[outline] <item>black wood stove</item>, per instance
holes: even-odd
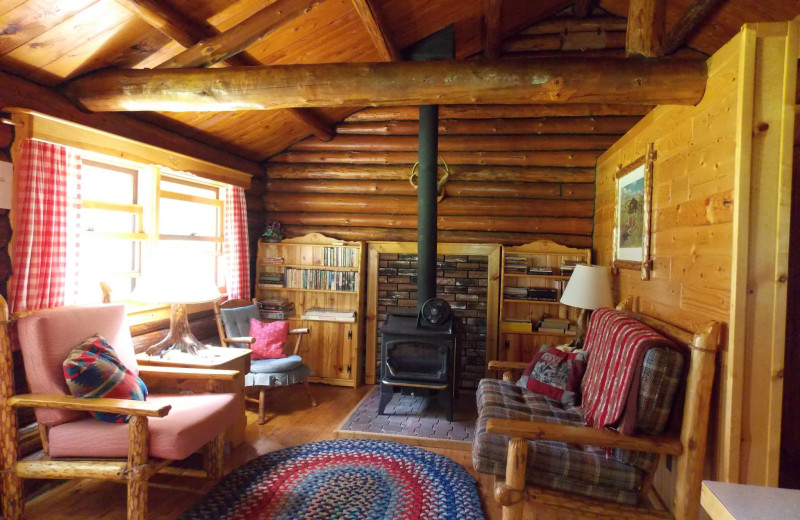
[[[420,106],[419,126],[418,177],[418,248],[417,281],[417,308],[409,314],[390,313],[382,329],[379,414],[383,414],[394,392],[398,390],[436,392],[439,401],[446,413],[448,420],[452,421],[452,399],[455,393],[456,336],[454,332],[455,319],[447,302],[436,297],[438,142],[438,105]],[[418,60],[441,59],[453,59],[454,51],[452,26],[425,39],[412,49],[410,58]]]

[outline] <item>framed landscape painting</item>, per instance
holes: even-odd
[[[656,155],[651,143],[645,155],[618,169],[616,178],[615,226],[614,230],[612,267],[617,268],[641,270],[643,280],[649,279],[651,265],[649,252],[650,248],[651,207],[653,161]]]

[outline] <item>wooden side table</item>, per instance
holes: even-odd
[[[701,504],[712,520],[749,520],[780,519],[785,520],[800,519],[800,490],[796,490],[708,481],[703,481],[701,493]]]
[[[230,370],[236,370],[240,372],[240,376],[233,381],[221,383],[220,391],[234,393],[240,396],[242,415],[237,421],[226,433],[226,440],[234,448],[244,442],[246,426],[245,405],[245,376],[250,370],[250,349],[217,347],[209,347],[209,355],[201,357],[178,353],[173,357],[169,354],[163,358],[142,353],[136,356],[137,362],[142,365],[149,365]],[[178,379],[168,382],[160,382],[152,386],[154,390],[165,392],[187,390],[197,392],[204,392],[208,389],[203,381]]]

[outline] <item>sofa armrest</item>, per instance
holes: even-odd
[[[139,365],[139,372],[140,376],[145,376],[152,379],[188,379],[215,380],[229,381],[234,380],[239,376],[240,372],[236,370],[228,370],[197,368],[175,367],[151,365]]]
[[[63,409],[90,412],[99,412],[150,417],[166,417],[172,405],[157,404],[145,401],[105,398],[81,398],[67,395],[51,394],[21,394],[10,397],[8,402],[11,407],[33,407]]]
[[[599,446],[663,454],[678,455],[682,454],[682,445],[679,439],[675,437],[655,436],[628,436],[609,430],[603,430],[585,426],[572,426],[526,421],[503,419],[489,419],[487,426],[487,433],[525,439],[563,442],[571,444]]]

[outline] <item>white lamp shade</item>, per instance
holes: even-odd
[[[604,266],[577,264],[560,300],[561,303],[574,307],[591,310],[601,307],[613,307],[613,300],[609,278],[608,269]]]

